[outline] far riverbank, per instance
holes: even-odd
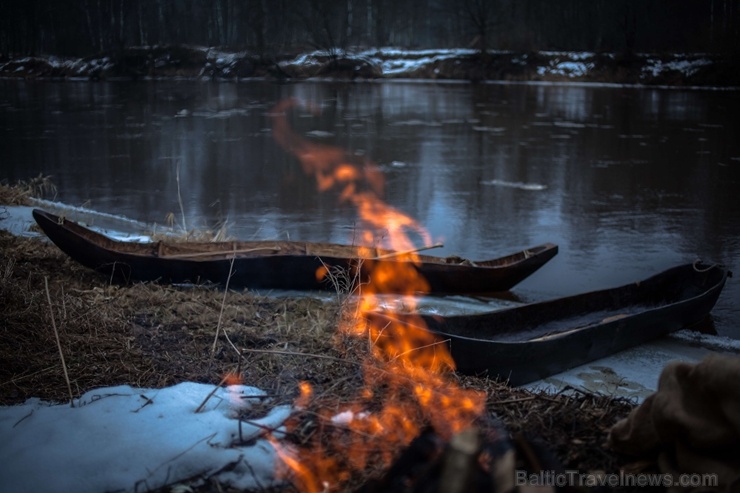
[[[635,54],[630,56],[610,53],[544,51],[527,53],[507,51],[489,51],[485,53],[469,49],[437,50],[406,50],[391,48],[328,52],[322,51],[266,57],[247,52],[224,51],[212,47],[171,46],[136,47],[83,58],[65,58],[50,56],[22,57],[0,60],[0,77],[9,78],[79,79],[102,80],[122,79],[195,78],[226,80],[261,78],[284,81],[317,78],[344,80],[405,79],[470,81],[474,82],[495,81],[607,83],[656,86],[740,88],[740,65],[730,58],[706,54]]]

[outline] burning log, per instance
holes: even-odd
[[[510,439],[500,422],[495,421],[466,428],[446,442],[431,428],[427,428],[403,450],[382,478],[367,482],[357,493],[507,493],[531,491],[531,486],[517,484],[517,473],[525,472],[529,474],[544,471],[563,472],[563,467],[546,447],[519,434]],[[540,493],[554,493],[556,488],[546,485],[536,485],[536,491]],[[566,485],[557,490],[565,493],[578,490]]]
[[[479,432],[474,428],[467,428],[452,438],[446,449],[442,463],[442,469],[437,490],[440,493],[463,493],[476,490],[474,486],[479,482],[479,470],[478,463],[482,441]]]
[[[494,476],[487,470],[490,462],[498,460],[512,450],[506,438],[497,432],[485,438],[479,427],[470,427],[453,436],[447,443],[431,427],[426,429],[403,450],[382,478],[368,483],[357,493],[458,493],[504,491],[494,487]]]

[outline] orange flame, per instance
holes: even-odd
[[[429,292],[429,285],[413,266],[420,261],[417,253],[401,253],[390,262],[373,259],[373,249],[368,248],[363,268],[370,272],[370,282],[362,286],[357,317],[339,327],[340,332],[372,341],[372,349],[363,365],[365,386],[354,402],[341,411],[325,409],[320,412],[319,421],[345,427],[353,431],[354,442],[332,444],[330,451],[317,440],[312,448],[293,450],[272,442],[300,491],[315,492],[330,490],[349,478],[350,470],[364,470],[371,459],[381,455],[384,466],[389,465],[397,451],[417,436],[423,426],[430,425],[445,439],[468,426],[484,409],[483,396],[473,391],[461,389],[450,381],[448,373],[454,369],[454,362],[444,342],[425,329],[420,317],[406,325],[399,322],[378,326],[368,322],[365,315],[378,307],[377,294],[392,292],[404,294],[404,303],[413,311],[416,307],[414,294]],[[316,112],[313,106],[301,105],[293,98],[277,104],[272,113],[274,138],[282,147],[296,156],[307,174],[314,176],[320,191],[339,190],[339,199],[354,204],[363,225],[361,240],[368,245],[374,243],[379,232],[387,232],[384,246],[402,252],[415,249],[410,234],[421,238],[427,246],[431,244],[430,235],[417,221],[382,201],[384,179],[377,166],[368,160],[360,161],[339,148],[308,141],[294,132],[288,122],[286,112],[298,106]],[[305,407],[312,398],[311,386],[304,382],[296,406]],[[363,437],[363,445],[358,445],[356,437]],[[316,276],[323,276],[326,272],[320,269]],[[378,398],[382,398],[382,406],[378,408]]]
[[[223,381],[226,386],[237,385],[242,383],[242,379],[240,375],[236,373],[232,372],[228,372],[223,376]]]

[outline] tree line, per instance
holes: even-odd
[[[82,56],[140,46],[188,44],[252,51],[265,57],[313,48],[336,49],[392,46],[415,49],[461,47],[525,51],[550,50],[571,50],[624,53],[639,52],[683,52],[736,53],[740,46],[740,0],[52,0],[0,0],[0,56],[6,57],[40,54]]]

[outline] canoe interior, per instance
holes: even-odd
[[[414,327],[424,326],[447,344],[459,373],[502,379],[515,386],[529,383],[604,357],[693,325],[704,319],[715,305],[730,272],[720,265],[688,264],[670,269],[643,281],[619,287],[479,314],[450,316],[412,315],[376,311],[367,316],[373,324],[387,324],[382,336],[388,339],[404,337]]]
[[[57,221],[68,230],[106,250],[138,256],[178,259],[200,262],[238,258],[293,256],[302,256],[359,259],[371,259],[383,256],[385,261],[408,261],[408,256],[398,255],[392,250],[378,248],[315,242],[279,241],[179,242],[175,241],[137,242],[118,241],[84,227],[76,223],[43,211],[34,212],[49,221]],[[419,254],[417,258],[418,263],[446,265],[464,265],[474,267],[500,268],[519,263],[548,250],[557,250],[554,244],[545,244],[499,258],[487,260],[473,261],[456,256],[441,257]]]
[[[479,314],[443,317],[431,315],[421,315],[421,320],[429,329],[441,335],[504,343],[538,342],[571,334],[647,312],[656,311],[678,304],[691,301],[704,295],[708,290],[723,286],[728,272],[720,266],[693,265],[689,264],[671,269],[646,280],[619,287]]]
[[[360,284],[373,283],[388,270],[376,268],[380,265],[392,268],[399,264],[411,265],[426,282],[424,292],[439,294],[485,293],[506,291],[536,271],[557,254],[558,245],[546,244],[493,260],[471,261],[454,256],[444,257],[421,255],[416,258],[402,252],[348,245],[289,241],[177,242],[165,241],[142,243],[118,241],[61,217],[36,209],[32,213],[40,227],[59,248],[79,263],[96,270],[116,282],[154,282],[184,284],[210,283],[235,288],[304,290],[338,290],[331,276],[319,275],[327,270],[340,273]],[[405,293],[409,287],[403,276],[384,276],[383,293]]]

